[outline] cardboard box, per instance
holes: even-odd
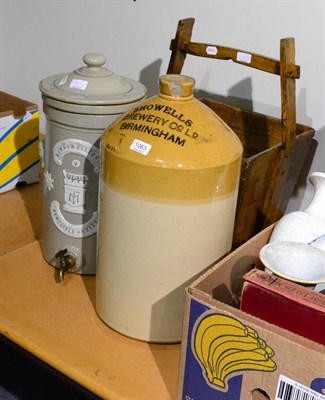
[[[15,188],[18,183],[25,184],[29,184],[39,181],[40,177],[39,135],[39,113],[37,105],[4,92],[0,92],[0,193],[6,192]]]
[[[260,249],[267,243],[273,228],[273,225],[260,233],[219,262],[191,285],[186,292],[186,297],[178,392],[178,400],[248,400],[252,399],[293,400],[299,399],[314,400],[325,400],[325,347],[317,343],[252,316],[239,309],[240,296],[243,284],[242,276],[253,267],[262,268],[258,257]]]

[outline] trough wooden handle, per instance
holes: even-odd
[[[282,143],[283,147],[286,151],[290,151],[293,147],[295,143],[296,131],[296,111],[295,88],[295,79],[299,79],[300,75],[300,67],[295,64],[295,43],[293,38],[285,38],[280,40],[280,60],[276,60],[262,55],[233,48],[212,44],[191,42],[192,32],[195,20],[193,17],[179,21],[175,38],[171,42],[170,49],[172,52],[167,72],[171,74],[180,74],[182,70],[185,60],[187,54],[201,57],[212,58],[222,60],[231,60],[236,63],[280,76],[281,88],[281,109],[282,131]]]
[[[281,92],[281,111],[282,129],[283,143],[285,150],[289,152],[294,148],[296,137],[296,83],[295,79],[300,78],[293,74],[293,68],[295,65],[295,43],[293,38],[288,38],[280,40],[280,70]]]

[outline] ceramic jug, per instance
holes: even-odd
[[[283,216],[276,225],[273,231],[268,244],[262,248],[260,255],[261,259],[268,269],[274,273],[291,280],[302,283],[307,285],[325,282],[325,177],[325,173],[321,172],[315,172],[310,175],[309,179],[314,188],[314,195],[310,203],[305,210],[291,212]]]
[[[242,153],[242,144],[232,130],[212,111],[193,96],[194,78],[177,75],[165,75],[160,78],[160,93],[134,108],[110,126],[103,135],[101,143],[102,170],[100,180],[98,259],[96,282],[96,306],[99,316],[111,327],[119,332],[137,339],[153,342],[180,342],[183,316],[184,289],[206,269],[230,251],[232,240]]]

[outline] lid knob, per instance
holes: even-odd
[[[84,63],[88,65],[87,66],[91,68],[93,67],[98,68],[105,64],[106,63],[106,59],[105,56],[99,53],[87,53],[83,58]]]

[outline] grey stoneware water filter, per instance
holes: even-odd
[[[96,274],[96,266],[98,211],[98,187],[100,164],[99,144],[102,133],[115,120],[146,97],[146,88],[140,83],[131,79],[119,76],[103,67],[106,61],[103,55],[95,53],[89,53],[82,58],[86,65],[77,69],[70,73],[63,73],[46,78],[39,83],[43,101],[43,110],[46,117],[46,123],[44,159],[44,223],[42,243],[42,253],[47,262],[58,269],[60,280],[64,279],[65,273],[72,272],[80,274]]]

